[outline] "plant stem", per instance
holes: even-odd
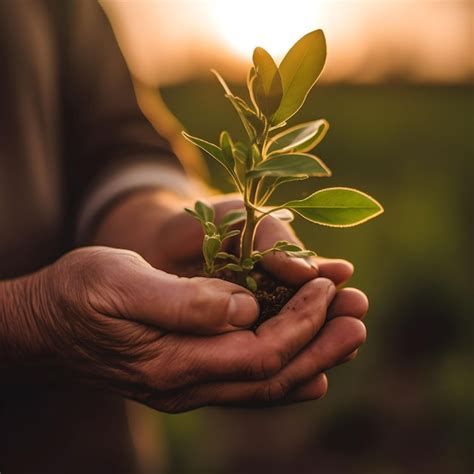
[[[241,265],[245,259],[250,258],[253,250],[254,239],[257,221],[255,214],[255,210],[251,206],[246,203],[245,205],[246,211],[246,219],[244,227],[242,233],[240,255],[240,261]]]

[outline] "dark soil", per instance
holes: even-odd
[[[296,292],[296,289],[288,287],[283,283],[266,272],[261,268],[258,267],[249,274],[254,278],[257,283],[257,290],[255,295],[260,307],[260,314],[253,328],[256,328],[265,321],[278,314],[280,311]],[[238,283],[236,273],[229,271],[223,271],[217,276],[223,279],[234,283]]]

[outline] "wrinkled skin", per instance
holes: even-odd
[[[36,335],[29,341],[27,359],[41,354],[57,372],[138,401],[161,411],[176,413],[207,405],[244,406],[271,406],[321,398],[327,391],[327,370],[354,357],[366,336],[365,327],[361,321],[367,310],[367,300],[364,294],[354,289],[335,290],[352,275],[352,265],[342,260],[315,259],[311,263],[278,255],[267,256],[263,263],[269,271],[288,283],[301,287],[280,314],[261,325],[255,332],[248,330],[258,315],[258,306],[251,293],[239,286],[218,279],[177,277],[189,264],[199,259],[202,235],[198,223],[181,211],[183,203],[157,193],[139,193],[116,206],[98,229],[95,241],[104,245],[134,249],[141,253],[101,246],[87,247],[71,252],[52,265],[29,277],[27,283],[34,290],[36,315],[25,314],[24,326],[38,328]],[[262,249],[281,239],[296,240],[289,227],[270,217],[261,224],[257,236],[257,246]],[[217,215],[240,205],[233,197],[220,198],[216,201]]]

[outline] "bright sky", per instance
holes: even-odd
[[[262,46],[279,60],[287,49],[300,37],[313,29],[323,28],[328,42],[328,61],[322,80],[331,81],[374,82],[387,79],[424,81],[459,82],[472,79],[474,72],[473,24],[474,20],[474,1],[468,0],[194,0],[101,0],[111,18],[130,66],[135,74],[146,82],[164,84],[196,77],[210,77],[209,68],[214,67],[233,80],[244,80],[254,46]]]

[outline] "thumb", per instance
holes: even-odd
[[[198,277],[190,278],[179,277],[156,269],[144,263],[140,265],[136,265],[121,273],[120,296],[121,315],[126,318],[156,326],[169,331],[186,332],[198,334],[216,334],[244,328],[251,326],[258,316],[259,307],[252,293],[240,286],[219,279]]]

